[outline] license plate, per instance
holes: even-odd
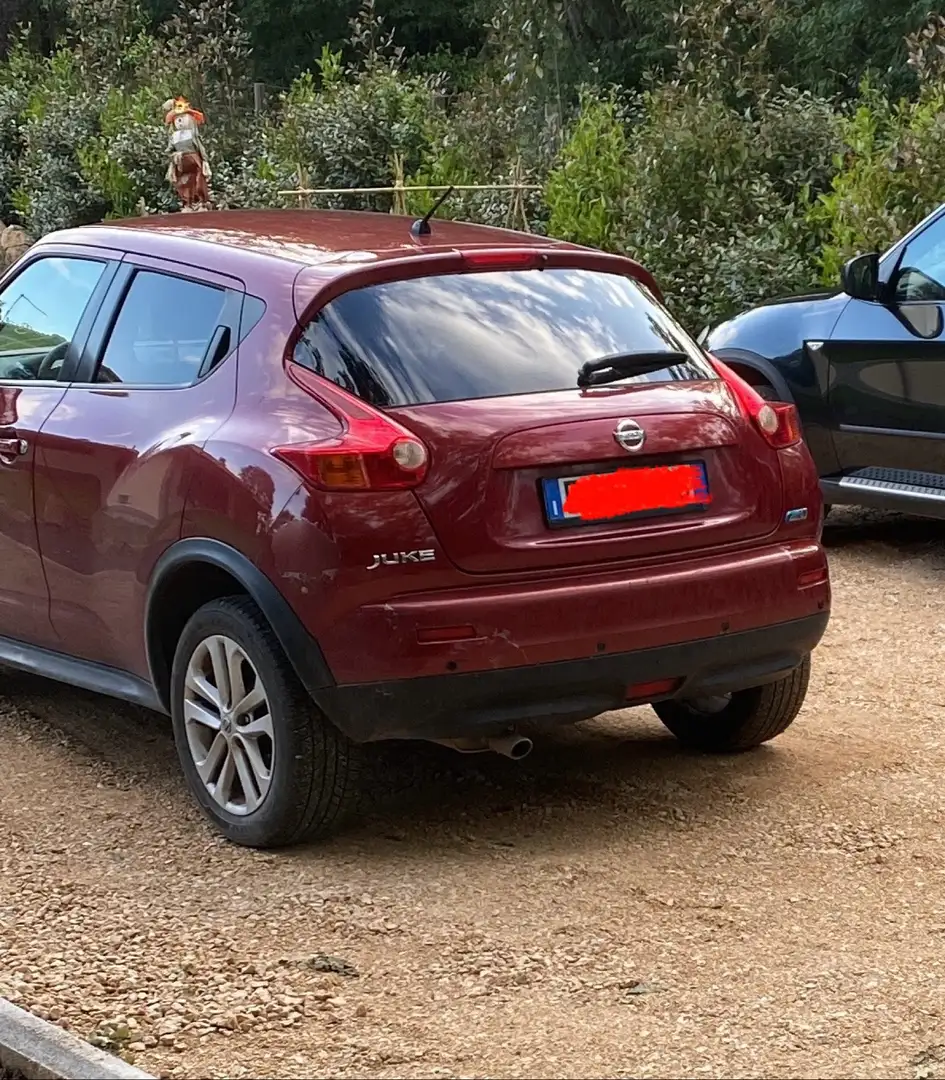
[[[550,526],[590,524],[642,516],[704,508],[710,501],[707,472],[704,464],[699,462],[674,465],[628,468],[574,477],[542,479],[541,485],[546,517]]]

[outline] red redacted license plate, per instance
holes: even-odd
[[[706,469],[703,462],[672,465],[630,468],[575,477],[542,479],[541,484],[547,523],[553,527],[597,523],[644,515],[676,512],[707,507],[711,500]]]

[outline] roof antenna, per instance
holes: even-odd
[[[447,200],[454,190],[454,186],[450,185],[422,218],[415,221],[411,227],[411,234],[416,237],[425,236],[431,233],[430,221],[443,203]]]

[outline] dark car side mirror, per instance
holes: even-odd
[[[876,251],[854,257],[844,265],[841,276],[841,282],[843,291],[853,298],[871,301],[879,299],[880,290],[879,279],[879,255]]]

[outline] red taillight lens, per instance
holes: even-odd
[[[416,440],[395,438],[392,442],[389,431],[376,443],[351,437],[349,432],[336,442],[293,445],[274,449],[273,453],[293,468],[308,482],[326,490],[386,490],[412,488],[421,482],[426,474],[427,454],[423,444]],[[412,465],[403,465],[402,458],[417,462]]]
[[[744,414],[749,417],[770,445],[777,449],[787,448],[801,441],[802,435],[799,417],[795,406],[788,403],[767,403],[750,384],[714,355],[707,354],[712,364],[726,384]]]
[[[332,384],[292,364],[289,374],[301,388],[319,400],[338,417],[345,429],[339,437],[329,440],[276,447],[271,452],[294,469],[306,482],[327,490],[395,490],[415,487],[425,478],[429,463],[429,454],[424,444],[405,427]]]
[[[772,445],[778,448],[783,448],[791,446],[801,441],[802,433],[799,417],[796,407],[789,403],[775,403],[768,406],[776,413],[778,423],[775,432],[769,439]]]

